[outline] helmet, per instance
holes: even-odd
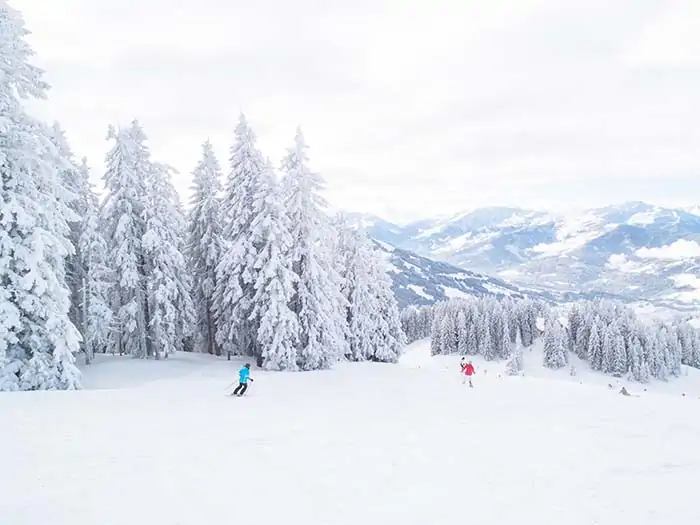
[[[246,363],[245,366],[246,368],[250,368],[251,367],[250,363]]]

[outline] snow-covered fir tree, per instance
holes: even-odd
[[[378,304],[376,298],[371,268],[372,250],[368,240],[362,231],[355,230],[344,217],[337,221],[337,227],[339,235],[339,252],[343,257],[342,261],[339,266],[343,279],[343,289],[347,304],[348,343],[347,354],[348,359],[355,361],[367,361],[373,353],[376,342],[376,320]]]
[[[496,350],[494,346],[493,341],[490,323],[490,319],[487,310],[478,314],[475,319],[477,340],[479,352],[488,362],[496,358]]]
[[[145,209],[145,229],[142,241],[142,246],[145,262],[145,275],[148,309],[150,319],[148,328],[152,354],[157,359],[166,358],[171,354],[184,349],[185,339],[191,335],[195,318],[194,307],[192,302],[182,241],[185,229],[185,221],[178,205],[178,197],[171,181],[171,167],[151,162],[147,176],[147,205]],[[131,135],[141,137],[141,142],[145,142],[145,134],[138,123],[132,123]]]
[[[469,355],[470,335],[470,326],[467,320],[467,316],[464,310],[461,308],[457,315],[457,352],[461,355]]]
[[[215,337],[216,327],[213,306],[213,296],[216,285],[216,268],[222,256],[222,249],[220,216],[221,210],[222,174],[219,162],[214,153],[211,143],[207,140],[202,147],[202,156],[193,173],[194,177],[188,227],[188,243],[187,247],[188,263],[193,283],[193,300],[197,314],[196,329],[196,346],[211,354],[220,355],[221,351]]]
[[[609,325],[605,331],[603,339],[603,351],[602,372],[620,377],[626,372],[626,365],[627,361],[624,340],[618,322],[615,321]]]
[[[292,224],[292,243],[291,260],[297,278],[291,307],[300,321],[300,342],[297,354],[298,366],[304,370],[328,368],[346,353],[347,343],[345,339],[346,301],[342,293],[342,279],[335,267],[331,248],[334,244],[334,234],[328,217],[324,212],[326,204],[319,192],[324,188],[321,176],[311,170],[308,163],[307,150],[301,131],[297,130],[294,146],[290,148],[283,161],[285,205]]]
[[[557,369],[564,367],[568,363],[567,352],[567,341],[565,332],[563,327],[558,319],[552,315],[547,321],[544,340],[543,365],[548,368]]]
[[[256,275],[254,286],[255,293],[252,300],[253,308],[251,315],[257,327],[256,337],[263,369],[272,370],[297,370],[297,349],[300,331],[300,321],[290,307],[298,276],[292,271],[290,255],[292,242],[289,219],[283,207],[279,188],[269,165],[261,177],[261,182],[268,186],[261,193],[263,199],[259,214],[252,219],[251,227],[264,242],[253,265]]]
[[[375,344],[371,359],[375,361],[390,363],[397,362],[406,343],[406,339],[401,327],[398,305],[392,289],[392,283],[387,262],[383,259],[379,251],[373,248],[370,254],[370,267],[372,271],[372,279],[377,306],[376,313]]]
[[[515,342],[513,346],[513,350],[512,355],[506,365],[506,373],[509,375],[519,375],[524,367],[524,362],[523,351],[519,333],[518,332]]]
[[[141,242],[146,229],[146,208],[148,204],[147,180],[152,169],[149,153],[144,143],[145,138],[136,122],[134,125],[117,130],[110,125],[107,138],[115,142],[106,157],[106,171],[104,176],[106,195],[102,205],[101,215],[105,238],[111,258],[115,284],[110,295],[110,301],[114,316],[115,326],[110,344],[112,352],[144,358],[152,354],[148,333],[151,319],[147,300],[146,261]]]
[[[61,189],[57,197],[72,213],[68,219],[69,230],[66,234],[74,248],[73,252],[66,260],[66,282],[71,292],[71,301],[70,318],[74,325],[80,330],[83,325],[80,292],[86,269],[81,264],[79,240],[83,227],[83,223],[87,209],[87,201],[91,195],[91,189],[88,184],[75,161],[74,157],[63,130],[58,122],[49,127],[45,128],[47,136],[54,147],[47,160],[56,165],[61,183]]]
[[[45,133],[45,128],[25,113],[21,102],[23,98],[44,98],[48,86],[41,78],[43,72],[28,63],[34,53],[25,40],[27,33],[20,13],[9,6],[5,0],[0,0],[0,119],[3,125],[0,140],[0,179],[2,186],[0,205],[0,307],[0,390],[76,389],[80,387],[80,374],[74,363],[74,354],[79,350],[80,334],[69,318],[70,294],[65,277],[65,262],[75,251],[69,240],[69,227],[66,221],[72,214],[61,197],[66,192],[58,165],[50,159],[57,157],[55,148]]]
[[[113,327],[113,314],[109,304],[110,290],[112,286],[111,271],[109,264],[108,248],[102,233],[98,200],[89,181],[89,170],[86,159],[83,160],[78,172],[84,186],[84,215],[78,240],[79,265],[83,274],[79,289],[81,329],[86,363],[90,363],[95,353],[107,351]]]
[[[216,341],[223,351],[260,357],[257,339],[258,323],[251,315],[254,307],[255,285],[257,272],[254,266],[264,245],[260,230],[252,230],[253,219],[261,214],[261,207],[265,201],[267,165],[256,145],[256,138],[245,117],[242,113],[235,129],[235,141],[231,151],[231,170],[226,180],[221,209],[222,237],[222,256],[216,270],[213,304],[217,327]]]

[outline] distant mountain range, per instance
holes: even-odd
[[[398,225],[377,217],[362,215],[355,216],[372,238],[399,249],[392,252],[392,265],[402,269],[402,275],[394,278],[404,282],[403,289],[438,299],[443,285],[470,293],[453,285],[458,281],[465,281],[472,290],[499,290],[501,294],[535,295],[553,299],[606,296],[629,302],[649,302],[656,306],[684,310],[700,310],[700,207],[686,209],[661,207],[641,202],[631,202],[568,215],[561,215],[535,210],[504,207],[481,208],[447,217],[427,219],[404,225]],[[446,274],[455,281],[448,286],[443,284]],[[428,280],[423,284],[416,284],[419,277]],[[454,278],[461,273],[470,276]],[[447,264],[441,267],[436,261]]]

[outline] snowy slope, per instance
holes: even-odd
[[[700,290],[692,276],[700,276],[700,217],[695,209],[671,209],[639,202],[632,202],[614,206],[559,215],[536,211],[511,208],[486,208],[450,217],[423,221],[403,227],[403,235],[397,239],[397,225],[391,226],[392,242],[401,247],[463,268],[498,276],[516,285],[559,293],[611,294],[626,302],[651,301],[656,305],[682,309],[695,309],[700,303]],[[368,228],[368,233],[381,240],[387,227],[379,229]]]
[[[161,363],[110,358],[86,371],[87,391],[15,393],[0,395],[0,522],[15,525],[189,525],[247,523],[259,525],[302,522],[306,525],[451,524],[643,525],[652,524],[692,525],[700,522],[695,482],[700,476],[700,418],[687,416],[699,406],[697,377],[689,377],[683,389],[695,385],[694,396],[682,397],[671,390],[626,398],[600,385],[535,377],[500,378],[479,368],[474,389],[465,388],[447,359],[431,360],[422,341],[411,348],[402,365],[348,364],[326,372],[273,374],[253,373],[256,380],[247,399],[225,398],[223,389],[235,375],[238,363],[185,354]]]
[[[425,305],[453,298],[490,295],[497,297],[505,297],[522,298],[527,296],[548,301],[552,299],[550,295],[515,286],[500,279],[456,267],[446,263],[425,258],[407,250],[400,249],[382,241],[375,241],[376,247],[382,251],[389,265],[389,269],[393,282],[393,290],[401,309],[409,305]]]

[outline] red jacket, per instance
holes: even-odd
[[[472,364],[466,364],[465,366],[464,364],[463,370],[465,375],[470,376],[474,374],[475,372],[475,370]]]

